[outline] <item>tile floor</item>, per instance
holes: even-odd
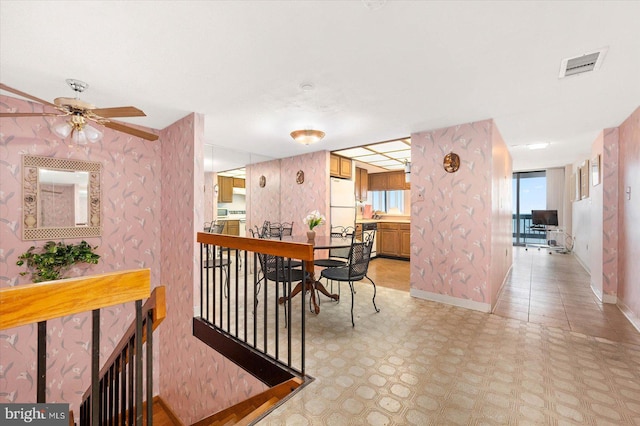
[[[601,303],[590,288],[590,276],[572,255],[555,253],[550,255],[544,250],[530,249],[526,251],[520,247],[514,249],[514,261],[512,271],[498,300],[493,313],[497,315],[560,328],[620,342],[632,343],[640,345],[640,334],[615,305]]]
[[[513,274],[504,296],[519,295],[520,305],[527,305],[526,317],[514,318],[482,313],[410,297],[407,291],[378,286],[376,302],[382,312],[376,314],[371,303],[372,287],[364,282],[358,283],[355,304],[356,326],[352,329],[349,316],[350,298],[344,291],[341,303],[323,301],[320,315],[307,317],[307,373],[316,379],[258,423],[262,425],[451,425],[536,424],[640,425],[640,345],[595,336],[602,327],[623,319],[591,300],[588,291],[568,293],[569,288],[583,286],[585,275],[555,254],[548,259],[535,252],[518,252]],[[514,308],[519,300],[511,300],[502,307],[504,315],[524,309]],[[584,312],[591,304],[602,312],[600,318]],[[540,317],[557,319],[558,323],[535,323]],[[546,295],[540,291],[544,286],[550,290]],[[540,264],[548,264],[545,272]]]

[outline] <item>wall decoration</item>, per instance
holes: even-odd
[[[261,175],[259,179],[259,186],[262,188],[264,188],[266,184],[266,177],[263,175]]]
[[[591,163],[591,167],[592,183],[593,186],[597,186],[600,182],[601,170],[601,154],[597,154],[593,159]]]
[[[580,195],[579,199],[585,199],[589,197],[589,160],[585,160],[579,168],[580,176]]]
[[[297,184],[301,184],[304,183],[304,173],[302,170],[298,170],[296,174],[296,182]]]
[[[453,173],[457,171],[459,169],[460,165],[460,157],[456,154],[452,152],[449,152],[451,153],[445,155],[443,162],[443,166],[445,171],[449,173]]]

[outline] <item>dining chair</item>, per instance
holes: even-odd
[[[281,225],[281,229],[280,238],[288,236],[292,236],[293,222],[283,222]]]
[[[280,223],[276,222],[269,222],[268,229],[268,237],[271,238],[277,238],[282,239],[282,226]]]
[[[228,292],[229,278],[229,270],[231,263],[230,254],[227,252],[227,256],[223,256],[223,250],[219,247],[215,248],[215,253],[210,245],[208,251],[208,261],[205,261],[204,267],[207,269],[212,268],[220,268],[224,274],[225,278],[225,284],[224,288],[226,297]],[[216,222],[211,222],[208,232],[205,228],[206,232],[221,234],[223,231],[226,224],[226,221]]]
[[[343,247],[339,248],[335,248],[329,249],[328,257],[314,260],[314,265],[316,266],[328,268],[329,267],[336,267],[345,266],[348,261],[350,251],[350,247]],[[351,226],[343,227],[345,226],[331,226],[330,238],[339,238],[350,239],[352,244],[355,237],[355,228]],[[340,294],[340,287],[338,284],[338,294]],[[331,282],[331,287],[333,292],[333,282]]]
[[[287,296],[286,292],[287,288],[286,284],[289,282],[297,282],[309,277],[309,274],[293,266],[294,261],[281,257],[267,254],[257,253],[260,264],[260,269],[258,278],[256,282],[256,287],[254,307],[254,313],[259,301],[258,297],[262,284],[267,285],[268,281],[274,281],[276,284],[281,283],[282,287],[282,296]],[[284,302],[285,327],[287,323],[287,304]],[[288,264],[292,264],[291,268]]]
[[[353,313],[354,303],[354,282],[367,278],[373,286],[374,292],[372,300],[374,308],[376,312],[380,311],[375,304],[376,288],[375,282],[367,276],[368,267],[370,260],[373,242],[373,236],[371,233],[367,235],[363,235],[363,241],[353,240],[350,249],[347,265],[343,266],[327,268],[321,271],[321,277],[331,280],[342,282],[348,282],[351,290],[351,314],[352,326],[355,326]]]

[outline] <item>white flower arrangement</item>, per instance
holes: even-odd
[[[309,226],[309,229],[312,230],[317,226],[325,223],[325,217],[317,210],[315,210],[311,212],[303,219],[303,223]]]

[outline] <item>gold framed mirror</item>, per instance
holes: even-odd
[[[68,238],[101,236],[102,227],[101,212],[101,179],[102,163],[96,162],[27,155],[23,155],[23,240],[59,239]]]

